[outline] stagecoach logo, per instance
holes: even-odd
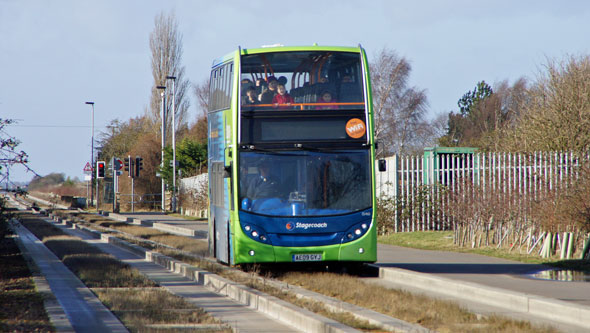
[[[349,137],[357,139],[363,137],[366,131],[365,126],[365,124],[361,119],[355,118],[349,120],[346,124],[346,131]]]
[[[326,222],[318,223],[308,223],[296,222],[295,224],[291,223],[287,223],[286,225],[286,229],[288,230],[299,229],[306,229],[304,230],[310,229],[327,228],[328,224]]]

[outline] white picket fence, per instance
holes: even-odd
[[[542,193],[557,189],[578,178],[580,164],[590,161],[589,155],[580,156],[572,152],[537,152],[529,154],[519,154],[500,152],[493,153],[449,154],[422,156],[393,156],[385,159],[387,168],[386,172],[379,172],[376,162],[376,189],[378,198],[396,200],[400,203],[395,214],[395,231],[446,230],[453,228],[453,221],[442,212],[451,204],[448,196],[441,194],[441,189],[459,194],[468,184],[475,184],[485,191],[510,197],[514,194],[518,194],[518,200],[512,204],[525,206],[522,201],[538,199]],[[180,191],[197,192],[207,181],[207,173],[180,180]]]
[[[413,207],[402,216],[400,212],[396,212],[395,221],[395,231],[439,230],[452,228],[452,221],[442,213],[445,207],[453,204],[440,192],[441,188],[460,194],[467,184],[474,184],[484,190],[509,197],[513,194],[518,194],[518,200],[512,204],[517,205],[522,204],[524,200],[532,200],[538,198],[542,191],[550,191],[566,185],[570,181],[577,179],[580,165],[584,161],[588,161],[588,155],[580,157],[572,152],[539,152],[528,154],[501,153],[447,154],[432,156],[394,156],[386,158],[387,172],[376,172],[377,196],[382,199],[390,199],[399,201],[398,207]]]

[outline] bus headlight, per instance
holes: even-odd
[[[250,238],[256,241],[265,243],[269,243],[269,237],[267,236],[265,231],[260,228],[260,226],[254,225],[250,225],[246,224],[248,225],[242,225],[243,230],[246,235]]]
[[[345,236],[342,240],[343,244],[345,242],[349,242],[357,239],[363,236],[369,229],[369,224],[365,222],[366,223],[358,224],[353,226],[345,232]]]

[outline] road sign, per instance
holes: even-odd
[[[116,170],[120,170],[122,169],[124,164],[122,160],[118,158],[114,158],[115,162],[115,168]]]
[[[87,172],[91,172],[92,171],[92,167],[90,163],[91,162],[87,162],[83,170],[83,171]]]

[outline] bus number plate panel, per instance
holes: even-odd
[[[294,254],[292,257],[292,261],[295,262],[317,261],[322,261],[322,254]]]

